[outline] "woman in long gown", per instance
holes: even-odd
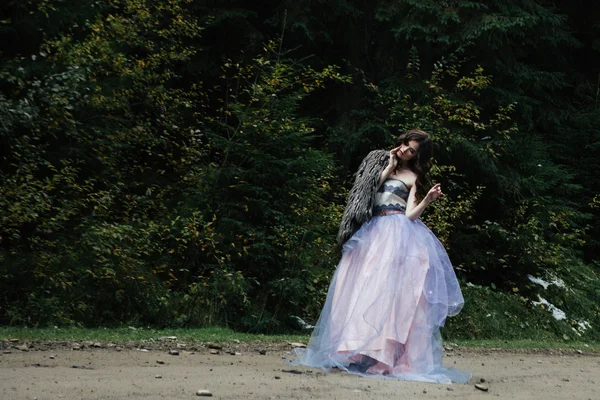
[[[419,130],[411,130],[397,139],[395,148],[391,151],[377,150],[370,153],[361,164],[351,191],[337,240],[343,245],[343,253],[330,285],[326,301],[307,348],[297,350],[297,364],[328,369],[336,367],[353,373],[403,379],[445,383],[455,382],[466,383],[470,378],[470,373],[442,366],[442,347],[440,329],[447,317],[459,313],[464,302],[457,279],[444,247],[435,236],[418,218],[426,206],[443,194],[438,183],[428,190],[422,186],[428,170],[432,147],[428,134]]]

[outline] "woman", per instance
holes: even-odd
[[[443,246],[426,226],[418,219],[426,207],[442,195],[441,187],[438,183],[428,190],[424,186],[425,177],[430,168],[432,145],[428,134],[420,130],[411,130],[397,139],[395,148],[390,151],[380,150],[373,151],[363,160],[350,193],[338,236],[338,242],[343,245],[343,253],[331,283],[325,304],[306,350],[298,350],[298,364],[327,369],[335,367],[363,375],[376,375],[404,379],[446,383],[468,381],[470,374],[441,366],[443,352],[439,328],[444,325],[446,317],[457,314],[462,308],[464,302],[454,271]]]

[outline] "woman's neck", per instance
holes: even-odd
[[[401,161],[403,162],[399,162],[396,168],[396,171],[399,172],[403,171],[404,170],[409,170],[408,164],[409,163]]]

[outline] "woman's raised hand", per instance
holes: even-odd
[[[390,171],[394,171],[396,168],[398,164],[398,160],[397,153],[400,148],[401,147],[397,147],[393,149],[392,149],[389,154],[390,156],[387,168]]]
[[[443,194],[441,190],[441,184],[438,183],[433,186],[429,191],[426,196],[426,200],[427,199],[429,203],[437,199]]]

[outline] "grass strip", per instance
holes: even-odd
[[[121,328],[48,328],[0,327],[0,340],[14,339],[44,341],[93,341],[114,342],[141,341],[155,339],[162,337],[175,336],[179,341],[196,342],[228,342],[236,340],[243,342],[253,341],[292,342],[308,342],[309,335],[270,335],[236,332],[230,329],[217,327],[189,329],[185,328],[169,329],[160,329],[129,327]]]
[[[281,342],[299,342],[306,343],[309,338],[309,334],[271,335],[237,332],[227,328],[214,327],[206,328],[193,328],[159,329],[132,327],[116,328],[44,328],[0,327],[0,340],[6,340],[13,339],[39,341],[91,341],[114,342],[141,341],[156,339],[163,337],[175,336],[178,341],[195,342],[231,342],[236,340],[241,342],[258,341]],[[538,348],[543,349],[576,349],[586,351],[600,351],[600,342],[560,341],[524,340],[509,339],[463,340],[455,340],[451,338],[444,341],[445,344],[455,344],[459,346],[479,348],[528,349]]]
[[[444,343],[452,342],[460,346],[476,348],[492,348],[515,349],[573,349],[585,351],[600,351],[600,343],[596,342],[564,341],[544,341],[540,340],[512,339],[505,340],[501,339],[471,340],[454,340],[450,339]]]

